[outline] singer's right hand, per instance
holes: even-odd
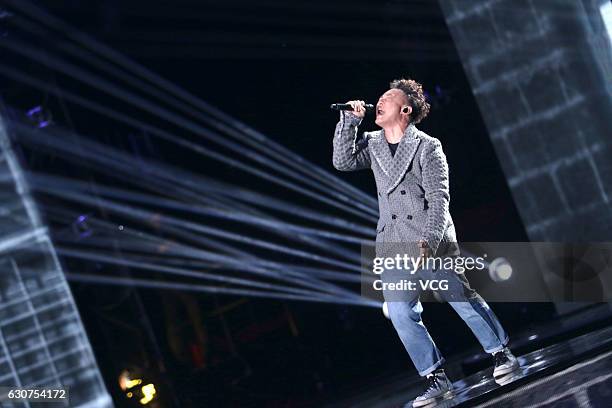
[[[360,100],[358,101],[351,101],[345,102],[353,107],[353,111],[347,111],[349,112],[356,116],[360,118],[364,118],[366,111],[365,106],[365,102]]]

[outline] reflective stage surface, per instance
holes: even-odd
[[[612,328],[606,328],[518,357],[521,368],[505,377],[494,380],[491,367],[454,383],[454,398],[432,406],[441,407],[469,406],[488,407],[525,407],[529,406],[548,407],[609,407],[612,393],[612,350]],[[412,407],[412,399],[403,406]]]

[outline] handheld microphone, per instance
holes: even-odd
[[[342,111],[340,110],[353,111],[353,107],[350,104],[342,103],[331,104],[330,108],[333,110]],[[371,104],[365,104],[366,113],[367,112],[369,112],[374,111],[375,107]]]

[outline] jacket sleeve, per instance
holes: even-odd
[[[340,111],[340,120],[336,126],[333,141],[333,165],[337,170],[344,171],[353,171],[368,168],[372,165],[367,145],[360,149],[357,145],[357,131],[362,119],[346,111]]]
[[[424,149],[421,159],[423,182],[423,187],[425,191],[425,198],[429,205],[423,239],[428,243],[434,255],[435,255],[443,238],[444,232],[450,219],[449,212],[449,203],[450,199],[449,188],[449,173],[447,161],[440,142],[436,139]]]

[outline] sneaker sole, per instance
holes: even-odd
[[[520,368],[520,367],[517,361],[515,364],[507,368],[496,371],[494,371],[493,376],[496,377],[502,376],[512,372]]]
[[[416,402],[417,401],[413,402],[413,408],[418,408],[427,406],[432,404],[438,402],[453,398],[454,396],[453,392],[450,390],[440,396],[433,398]]]

